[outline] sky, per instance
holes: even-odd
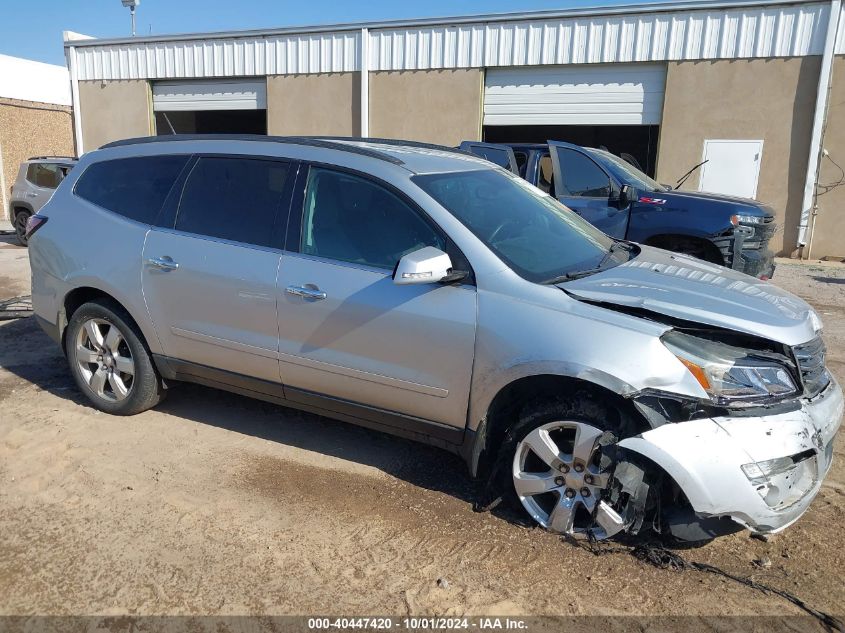
[[[139,35],[196,32],[278,27],[491,13],[576,8],[640,3],[644,0],[373,0],[369,1],[317,0],[142,0],[137,12],[137,31]],[[130,16],[119,0],[0,0],[0,53],[64,66],[62,31],[69,30],[97,37],[122,37],[130,35]]]

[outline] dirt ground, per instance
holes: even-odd
[[[157,409],[128,419],[95,412],[76,391],[61,353],[31,318],[0,322],[0,615],[51,614],[330,614],[663,615],[786,615],[802,613],[787,601],[706,573],[657,570],[624,553],[597,556],[541,530],[522,527],[508,511],[478,514],[471,510],[476,490],[459,459],[434,449],[348,425],[199,386],[179,385]],[[796,525],[765,543],[742,532],[681,554],[796,594],[813,607],[835,614],[845,613],[845,435],[839,434],[832,471],[811,509]],[[845,265],[780,264],[774,281],[810,301],[825,320],[830,366],[841,382],[845,379]],[[0,299],[30,293],[27,251],[0,236]]]

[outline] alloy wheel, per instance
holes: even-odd
[[[572,421],[554,421],[535,428],[516,446],[512,470],[514,488],[523,506],[540,525],[551,531],[576,537],[586,537],[590,534],[597,539],[609,538],[626,527],[622,518],[601,496],[609,485],[610,474],[600,469],[600,448],[598,443],[604,432],[589,424]]]
[[[134,382],[135,366],[131,351],[124,337],[116,326],[102,319],[94,318],[85,321],[79,329],[75,346],[75,356],[79,371],[91,390],[99,397],[112,402],[124,400],[130,393]]]

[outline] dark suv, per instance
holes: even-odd
[[[764,279],[771,278],[774,272],[773,252],[767,246],[776,229],[773,212],[770,208],[752,200],[710,193],[679,191],[658,183],[628,162],[604,150],[551,141],[546,144],[494,144],[466,141],[460,147],[510,170],[551,195],[610,236],[684,253]]]

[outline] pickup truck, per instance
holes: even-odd
[[[711,193],[680,191],[658,183],[628,162],[606,151],[553,141],[543,144],[499,144],[464,141],[459,148],[506,168],[553,196],[570,209],[612,237],[683,253],[763,279],[770,279],[774,272],[773,252],[767,246],[776,229],[772,209],[756,201]]]

